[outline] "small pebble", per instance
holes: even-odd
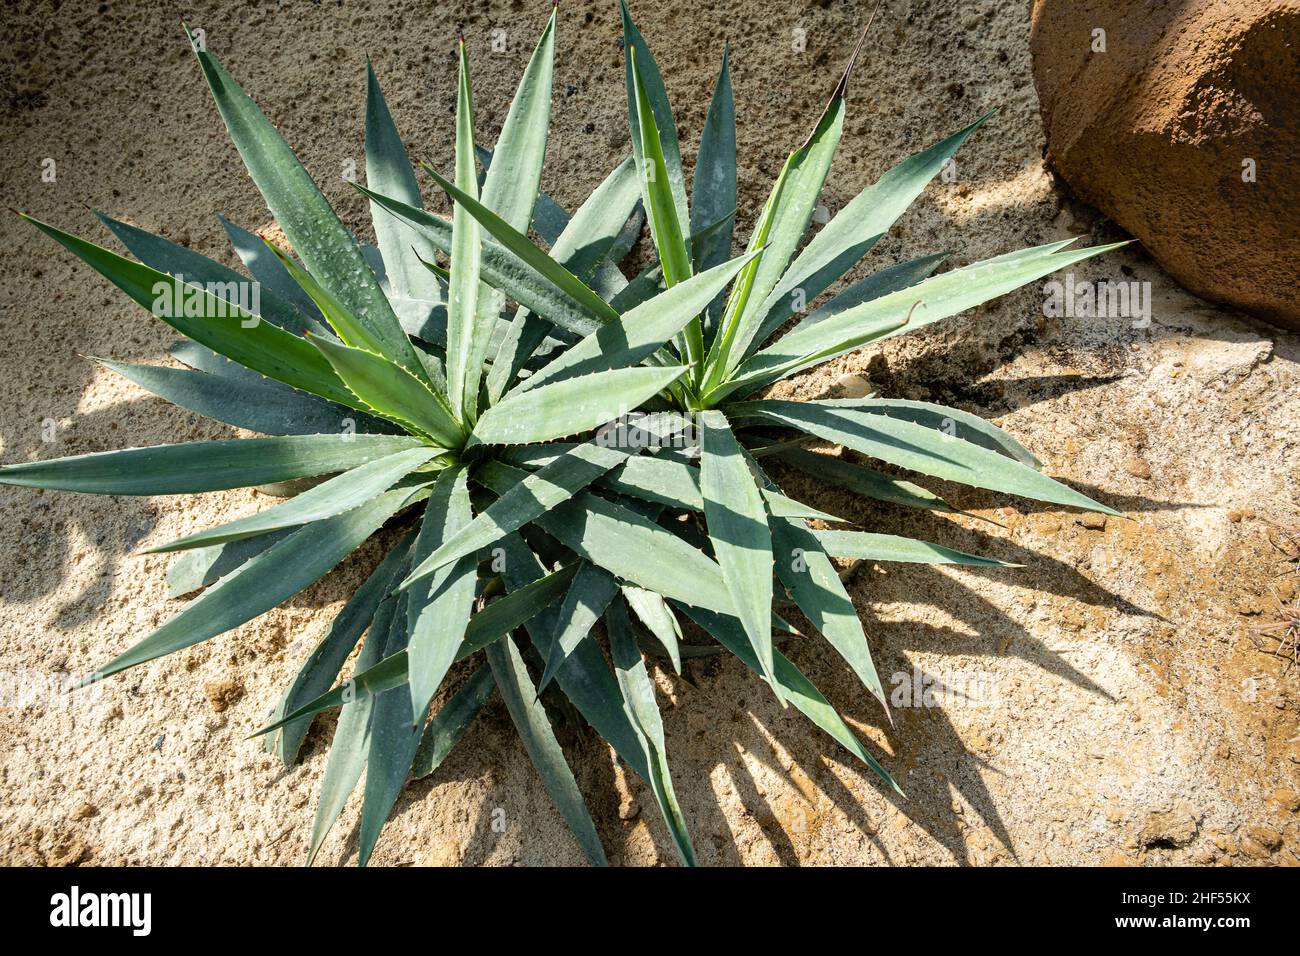
[[[1135,477],[1142,479],[1150,479],[1152,474],[1150,465],[1143,459],[1135,456],[1128,459],[1125,463],[1124,467],[1126,472]]]

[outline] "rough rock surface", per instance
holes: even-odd
[[[1148,251],[1185,287],[1203,297],[1294,328],[1300,327],[1300,139],[1300,2],[1290,0],[1034,0],[1030,44],[1050,163],[1076,193],[1141,240]]]
[[[1249,636],[1296,587],[1300,575],[1281,576],[1285,526],[1300,525],[1300,339],[1193,299],[1134,246],[1078,269],[1076,278],[1149,282],[1153,322],[1043,316],[1044,290],[1032,287],[875,352],[851,355],[789,384],[787,393],[813,398],[850,375],[884,394],[949,402],[997,421],[1037,452],[1049,470],[1130,516],[1101,522],[1051,507],[939,487],[978,518],[903,513],[785,474],[791,492],[883,532],[908,533],[1027,565],[988,571],[896,565],[860,568],[850,586],[887,683],[926,673],[961,691],[933,707],[897,707],[892,729],[832,651],[814,641],[788,651],[898,776],[910,799],[891,801],[864,769],[798,715],[783,711],[739,661],[697,662],[684,679],[659,673],[669,757],[702,863],[1293,863],[1300,851],[1300,677]],[[299,598],[238,630],[70,697],[59,692],[59,675],[91,669],[176,611],[163,582],[169,558],[138,550],[268,506],[249,489],[190,498],[116,499],[0,488],[0,863],[300,863],[334,721],[319,720],[298,764],[287,771],[248,739],[379,552],[370,546]],[[17,2],[0,25],[0,87],[7,96],[0,167],[7,202],[88,236],[101,235],[85,202],[231,262],[214,210],[252,228],[268,217],[223,130],[168,3],[61,7]],[[894,163],[997,105],[1002,109],[958,154],[954,177],[929,188],[863,269],[946,248],[962,263],[1067,235],[1098,242],[1114,235],[1064,199],[1044,168],[1024,0],[948,1],[888,0],[851,94],[848,125],[827,192],[833,210]],[[209,43],[279,125],[354,229],[367,232],[366,206],[338,176],[346,161],[361,162],[364,54],[369,52],[414,155],[448,165],[458,29],[470,40],[481,136],[491,144],[550,2],[433,5],[415,0],[254,6],[233,2],[191,5]],[[231,435],[230,430],[164,404],[80,356],[164,362],[170,331],[14,217],[1,217],[0,461]],[[740,220],[751,224],[788,150],[801,142],[868,12],[867,4],[719,1],[706,14],[685,0],[634,0],[634,10],[663,67],[693,157],[724,39],[731,40],[742,160]],[[406,789],[372,864],[544,864],[582,861],[497,700],[435,775]],[[559,30],[555,114],[545,187],[570,207],[628,153],[615,4],[565,1]],[[648,793],[590,733],[566,723],[559,732],[612,860],[671,864],[674,853]],[[321,853],[322,864],[356,859],[355,800]],[[491,53],[490,30],[507,30],[508,52]],[[57,160],[57,183],[41,181],[42,159]],[[1124,466],[1134,457],[1148,463],[1149,479]]]

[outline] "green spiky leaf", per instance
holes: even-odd
[[[370,351],[316,338],[310,341],[325,357],[357,401],[376,414],[395,422],[445,448],[457,448],[461,443],[464,433],[444,398],[407,370]]]
[[[475,427],[473,437],[478,443],[503,445],[542,442],[586,431],[614,420],[665,389],[684,374],[686,367],[670,366],[661,368],[629,368],[601,371],[553,382],[527,391],[510,395],[484,413]]]

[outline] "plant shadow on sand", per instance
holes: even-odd
[[[79,561],[77,537],[87,543],[96,568],[93,573],[77,572],[83,583],[81,590],[61,603],[51,623],[64,630],[89,623],[111,595],[124,557],[132,553],[156,526],[157,512],[150,499],[71,494],[59,502],[60,493],[23,489],[6,489],[6,493],[21,499],[14,510],[24,516],[6,526],[12,550],[32,555],[35,562],[51,571],[47,574],[28,574],[4,582],[2,598],[5,604],[30,604],[58,589]],[[56,440],[46,445],[39,437],[35,422],[32,429],[6,429],[0,436],[7,461],[49,458],[98,450],[78,441],[70,449],[66,435],[56,432]],[[71,418],[77,431],[89,435],[107,434],[126,415],[148,411],[152,407],[166,404],[152,399],[142,399],[94,412],[74,414],[75,401],[65,409],[50,410],[54,419]]]

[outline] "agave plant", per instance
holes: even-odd
[[[556,13],[545,26],[491,154],[476,143],[467,55],[461,42],[453,172],[426,171],[454,206],[450,220],[424,210],[414,171],[371,69],[365,118],[366,184],[377,248],[356,241],[269,121],[208,51],[193,47],[232,138],[292,250],[277,248],[222,220],[260,295],[254,311],[235,294],[249,279],[209,258],[106,216],[100,217],[138,262],[32,219],[33,223],[187,338],[171,351],[186,368],[104,363],[164,400],[266,436],[122,450],[4,466],[0,483],[113,495],[189,494],[313,478],[305,490],[255,514],[151,549],[181,553],[168,575],[174,594],[204,589],[169,621],[86,679],[100,679],[214,637],[262,614],[316,581],[387,524],[391,549],[341,611],[281,699],[266,739],[286,765],[295,760],[314,714],[341,705],[307,858],[312,859],[364,773],[359,860],[365,864],[406,779],[435,769],[497,690],[552,798],[590,861],[604,863],[604,850],[547,715],[563,697],[650,788],[683,862],[696,859],[668,768],[664,733],[646,653],[679,672],[683,657],[726,649],[755,671],[782,704],[796,707],[901,795],[891,776],[776,644],[798,631],[777,613],[794,607],[886,707],[865,634],[833,559],[999,564],[935,544],[859,529],[784,494],[761,462],[776,459],[891,505],[952,511],[942,498],[908,479],[804,448],[814,439],[917,474],[1067,506],[1110,510],[1042,473],[1039,461],[1008,434],[970,414],[923,402],[871,398],[804,402],[761,398],[764,387],[831,359],[960,312],[1112,247],[1071,250],[1057,242],[939,273],[939,254],[884,268],[806,309],[868,252],[984,118],[892,168],[803,243],[844,124],[851,61],[807,140],[789,155],[741,255],[732,256],[736,200],[735,120],[726,54],[700,142],[689,203],[674,119],[654,57],[622,7],[631,151],[571,216],[539,190],[550,108]],[[648,222],[656,262],[630,281],[618,267]],[[438,693],[458,660],[481,663],[452,693]],[[338,677],[360,642],[351,680]]]

